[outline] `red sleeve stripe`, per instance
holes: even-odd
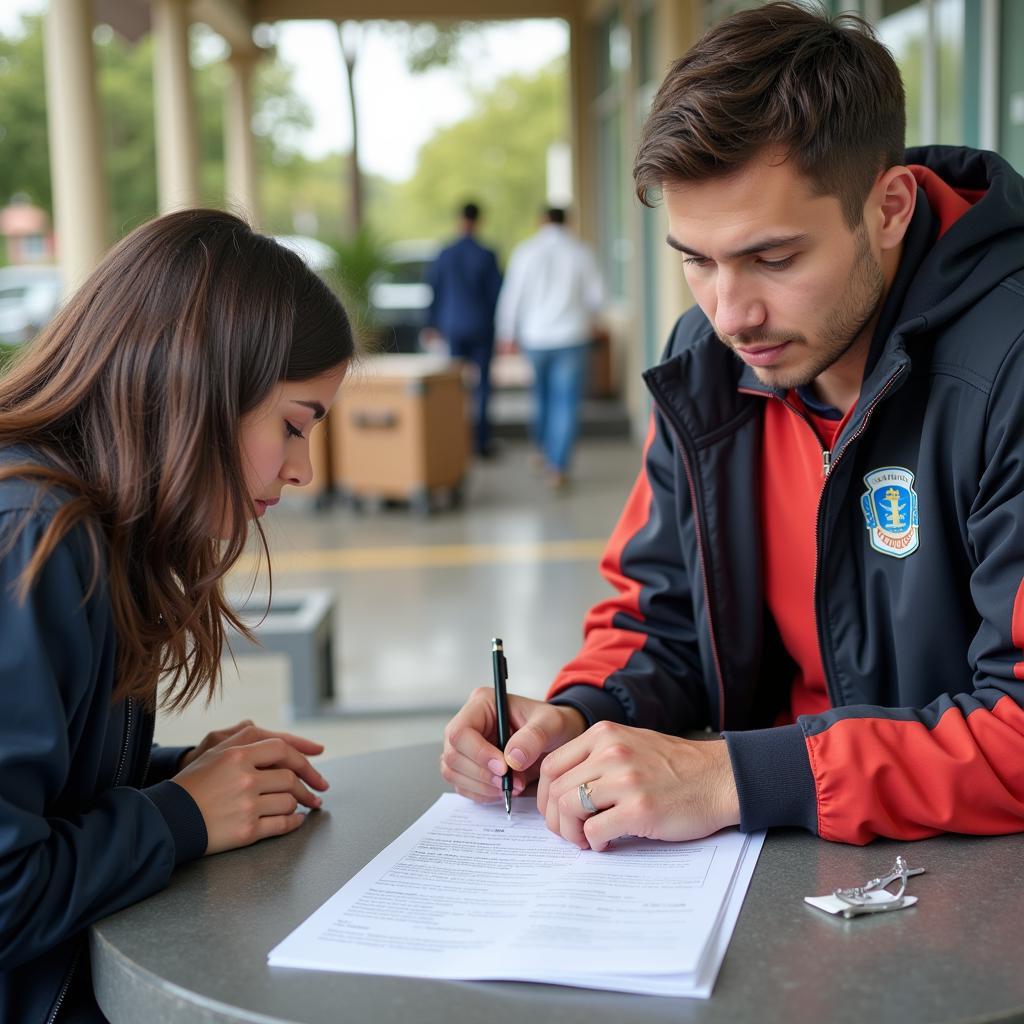
[[[655,437],[656,429],[652,415],[643,451],[644,464],[627,499],[626,504],[606,547],[600,565],[600,572],[616,590],[616,595],[596,604],[587,615],[584,622],[584,643],[579,653],[559,673],[548,691],[548,698],[573,684],[584,683],[600,687],[609,676],[624,667],[633,653],[643,647],[647,637],[642,631],[615,628],[612,621],[617,614],[625,613],[640,623],[645,619],[640,607],[642,583],[623,573],[621,565],[623,553],[627,545],[649,522],[653,495],[646,471],[646,458]]]
[[[1011,638],[1014,646],[1024,652],[1024,580],[1022,580],[1015,597],[1012,614],[1011,627]],[[1020,680],[1024,679],[1024,659],[1015,663],[1013,670],[1015,678]]]
[[[979,708],[966,715],[957,707],[950,707],[932,728],[917,719],[853,718],[841,720],[806,740],[817,793],[820,836],[834,841],[863,844],[878,836],[912,841],[948,831],[980,835],[1017,833],[1024,828],[1024,710],[1012,697],[1004,696],[989,711]]]

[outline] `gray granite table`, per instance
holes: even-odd
[[[798,832],[772,832],[765,845],[713,995],[709,1001],[633,996],[521,983],[442,982],[275,969],[266,965],[266,953],[420,815],[445,789],[437,771],[438,747],[427,745],[328,762],[321,767],[332,784],[323,808],[293,834],[181,868],[166,890],[95,925],[91,937],[93,976],[99,1002],[113,1024],[256,1022],[447,1024],[451,1022],[597,1024],[604,1022],[857,1022],[978,1021],[1024,1019],[1024,836],[981,838],[947,836],[912,844],[877,842],[866,848],[840,847]],[[804,906],[801,897],[871,877],[887,868],[900,850],[929,873],[910,882],[919,906],[892,914],[846,922]]]

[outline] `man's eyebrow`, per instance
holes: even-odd
[[[733,259],[747,256],[766,251],[806,242],[809,236],[806,232],[801,234],[782,236],[773,236],[741,249],[728,253],[727,258]],[[685,254],[702,259],[707,258],[703,254],[684,245],[669,234],[666,239],[669,246]]]
[[[324,406],[320,403],[315,401],[308,401],[295,399],[294,403],[309,408],[314,412],[314,419],[318,421],[322,419],[326,413]]]

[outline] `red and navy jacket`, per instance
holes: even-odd
[[[907,163],[926,166],[941,182],[919,173],[918,205],[870,353],[860,398],[835,440],[816,515],[814,614],[830,707],[784,726],[795,670],[766,604],[760,477],[766,402],[787,401],[787,395],[764,386],[718,339],[699,307],[679,319],[662,363],[644,374],[655,405],[641,472],[602,559],[602,571],[616,592],[587,615],[583,648],[555,679],[548,698],[580,708],[590,722],[606,719],[675,734],[707,727],[723,732],[730,751],[744,830],[799,825],[832,840],[863,844],[878,835],[911,840],[947,831],[985,835],[1024,830],[1024,179],[995,154],[951,147],[908,150]],[[945,201],[954,194],[965,201],[954,223]]]

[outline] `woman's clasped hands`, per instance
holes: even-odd
[[[172,780],[188,792],[198,806],[206,825],[208,836],[207,855],[249,845],[261,839],[294,831],[306,818],[299,805],[315,811],[323,801],[312,790],[326,791],[329,784],[307,759],[324,751],[321,744],[292,734],[265,730],[247,720],[234,726],[208,734],[201,743],[183,756],[178,774]]]

